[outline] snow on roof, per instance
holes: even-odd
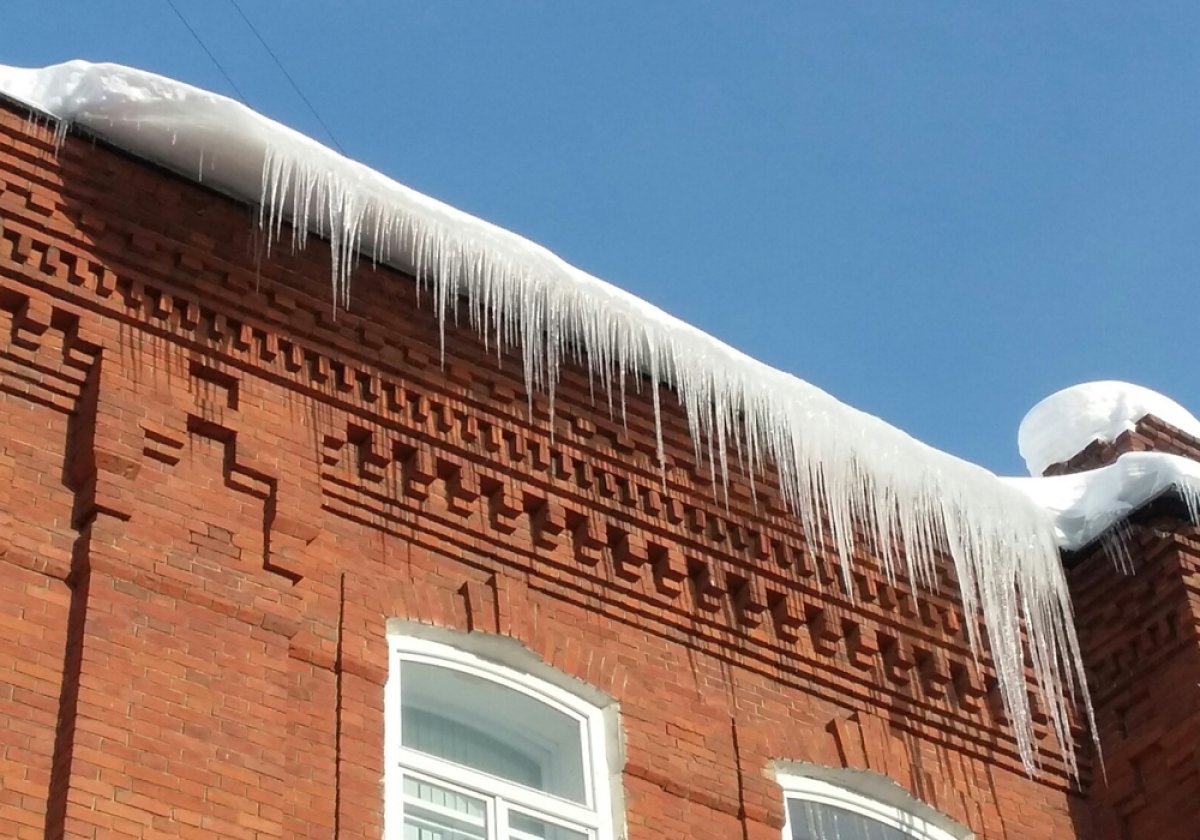
[[[1020,452],[1031,475],[1040,476],[1051,465],[1068,461],[1094,441],[1112,442],[1125,432],[1133,429],[1143,417],[1152,415],[1196,437],[1200,437],[1200,421],[1176,402],[1145,387],[1117,381],[1096,381],[1077,385],[1061,390],[1042,400],[1027,413],[1020,424],[1018,438]]]
[[[1088,471],[1058,476],[1005,478],[1001,480],[1024,493],[1052,516],[1059,544],[1066,549],[1077,550],[1103,537],[1132,513],[1167,492],[1177,490],[1186,503],[1193,522],[1200,521],[1200,463],[1176,455],[1152,452],[1130,452],[1122,455],[1111,465]]]
[[[1174,491],[1184,499],[1193,523],[1200,520],[1200,463],[1179,456],[1153,452],[1125,452],[1110,466],[1061,476],[1042,477],[1046,467],[1069,460],[1095,441],[1112,442],[1150,414],[1195,437],[1200,437],[1200,421],[1172,399],[1139,385],[1116,381],[1096,381],[1065,388],[1042,400],[1024,416],[1018,434],[1020,451],[1033,478],[1002,478],[1049,514],[1054,524],[1057,542],[1063,549],[1078,550],[1097,540],[1111,542],[1123,554],[1119,527],[1126,517],[1163,494]]]
[[[883,421],[845,405],[807,382],[758,362],[635,297],[564,262],[540,246],[405,187],[228,98],[132,68],[75,61],[42,69],[0,68],[0,90],[68,124],[76,124],[126,150],[258,206],[269,240],[281,237],[287,220],[293,247],[303,247],[310,232],[329,238],[332,253],[331,280],[338,304],[349,307],[352,270],[360,253],[410,272],[433,291],[436,316],[443,325],[463,297],[471,325],[493,346],[520,348],[528,389],[546,389],[552,398],[562,361],[579,357],[623,414],[626,382],[641,375],[675,390],[689,424],[698,458],[707,459],[723,481],[727,478],[726,452],[734,448],[752,476],[772,464],[785,498],[815,541],[830,532],[848,581],[855,541],[854,521],[862,521],[889,573],[902,574],[920,588],[934,582],[941,550],[950,553],[965,611],[982,615],[1001,693],[1022,759],[1031,773],[1038,760],[1026,686],[1020,627],[1027,627],[1034,672],[1069,767],[1075,768],[1065,696],[1080,690],[1089,720],[1091,714],[1058,546],[1055,521],[1031,494],[974,465],[929,447]],[[650,389],[662,453],[659,388]],[[966,623],[974,647],[976,621]]]

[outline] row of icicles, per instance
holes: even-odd
[[[625,421],[627,389],[647,389],[653,405],[657,451],[664,461],[660,385],[675,391],[688,423],[697,460],[708,463],[720,493],[728,485],[730,451],[752,483],[772,465],[783,497],[815,545],[829,537],[836,546],[846,590],[850,594],[856,522],[864,523],[889,580],[901,576],[916,590],[934,588],[943,551],[952,559],[965,615],[981,614],[987,639],[979,639],[974,620],[964,622],[976,655],[987,641],[1001,697],[1025,768],[1033,774],[1039,761],[1027,688],[1022,626],[1027,632],[1030,665],[1069,772],[1078,773],[1067,698],[1078,696],[1090,723],[1092,716],[1070,602],[1051,525],[1042,511],[985,470],[927,446],[882,421],[843,404],[815,386],[756,361],[627,294],[572,267],[543,248],[438,203],[324,149],[344,167],[315,165],[309,155],[269,149],[263,167],[259,222],[270,247],[290,224],[293,248],[304,248],[310,231],[330,240],[332,291],[337,307],[350,307],[352,275],[360,254],[413,274],[432,295],[444,346],[446,325],[465,304],[469,323],[492,351],[519,350],[528,394],[542,390],[553,400],[561,366],[568,361],[584,365],[614,412]],[[61,145],[69,123],[54,120],[55,143]]]
[[[260,224],[274,242],[290,222],[294,247],[304,247],[310,230],[330,240],[334,297],[339,307],[350,305],[351,276],[359,253],[410,272],[431,292],[444,344],[445,326],[463,300],[470,324],[495,353],[514,347],[521,353],[527,390],[554,393],[561,365],[568,360],[582,363],[624,420],[626,388],[648,376],[660,462],[664,451],[659,385],[677,393],[699,458],[707,462],[723,488],[731,475],[727,455],[731,450],[752,480],[772,464],[785,500],[818,545],[829,535],[835,545],[849,593],[856,522],[865,523],[889,577],[902,576],[917,590],[934,587],[942,550],[951,556],[966,615],[981,614],[1001,696],[1024,765],[1031,774],[1038,765],[1021,629],[1027,629],[1030,665],[1070,772],[1077,772],[1067,697],[1080,696],[1088,719],[1092,717],[1067,589],[1051,524],[1041,510],[981,468],[930,448],[884,422],[844,405],[806,382],[761,364],[567,264],[540,247],[446,207],[430,214],[426,199],[384,178],[351,181],[285,153],[270,153],[264,165]],[[965,621],[973,651],[982,649],[973,621]]]

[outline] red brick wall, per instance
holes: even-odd
[[[872,557],[861,555],[854,600],[842,593],[830,548],[806,538],[770,487],[733,486],[728,506],[713,497],[709,475],[694,463],[682,416],[668,417],[666,485],[658,469],[647,400],[632,398],[628,430],[590,400],[586,376],[568,371],[552,422],[543,397],[528,412],[515,358],[498,365],[471,334],[451,328],[442,366],[435,322],[407,278],[384,269],[359,271],[353,311],[332,313],[324,245],[260,261],[248,209],[75,135],[59,152],[17,112],[0,110],[0,411],[7,434],[0,447],[0,639],[0,832],[13,836],[380,837],[385,620],[395,617],[516,638],[544,660],[619,699],[627,757],[622,777],[630,838],[777,838],[784,814],[770,763],[782,759],[875,770],[987,839],[1090,837],[1044,720],[1038,726],[1047,764],[1038,779],[1027,779],[996,711],[994,681],[974,669],[952,587],[921,600],[885,581]]]
[[[1074,558],[1069,576],[1103,751],[1105,774],[1095,774],[1088,798],[1096,840],[1193,840],[1200,835],[1200,662],[1200,548],[1195,527],[1185,524],[1183,501],[1168,496],[1133,516],[1124,535],[1134,562],[1133,575],[1118,571],[1102,545],[1095,546]],[[1149,415],[1114,442],[1095,442],[1070,461],[1047,470],[1055,475],[1109,465],[1125,452],[1160,451],[1200,460],[1200,441]]]

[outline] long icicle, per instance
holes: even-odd
[[[1022,625],[1028,630],[1034,673],[1070,769],[1076,768],[1065,692],[1085,685],[1068,597],[1051,528],[1044,514],[988,472],[926,446],[881,421],[846,406],[812,385],[756,362],[575,269],[543,249],[481,223],[458,225],[338,180],[330,174],[314,177],[312,163],[274,151],[263,171],[264,220],[271,235],[281,218],[304,219],[310,203],[323,210],[318,229],[334,243],[334,299],[346,306],[354,257],[365,232],[376,232],[369,257],[385,262],[407,254],[420,281],[431,286],[442,341],[460,295],[467,299],[470,325],[498,349],[519,345],[527,389],[555,394],[561,360],[578,356],[609,399],[625,405],[625,382],[644,374],[650,377],[656,444],[661,460],[664,446],[660,385],[677,392],[701,460],[709,464],[722,488],[729,482],[728,447],[745,453],[752,472],[773,464],[784,496],[811,536],[832,535],[845,581],[851,580],[855,521],[874,525],[874,544],[889,575],[895,567],[915,588],[932,586],[942,544],[952,559],[966,615],[981,614],[1002,697],[1023,762],[1031,772],[1038,763],[1025,677]],[[968,638],[977,655],[984,644],[967,618]]]
[[[221,152],[205,164],[206,183],[248,201],[261,200],[267,245],[280,236],[285,217],[293,223],[293,248],[304,247],[310,231],[331,239],[334,257],[331,272],[335,305],[345,305],[359,252],[414,274],[421,292],[430,291],[442,334],[461,296],[488,315],[475,325],[499,351],[518,346],[528,391],[555,389],[560,361],[577,353],[625,414],[626,382],[640,391],[648,374],[658,451],[663,453],[661,386],[675,390],[695,442],[722,487],[730,480],[726,447],[748,453],[747,468],[760,473],[772,466],[784,498],[812,540],[832,539],[845,578],[855,551],[854,522],[873,527],[885,567],[925,587],[934,581],[943,550],[950,554],[975,650],[990,646],[1000,691],[1022,759],[1031,772],[1039,762],[1026,690],[1022,626],[1028,634],[1033,672],[1070,769],[1076,768],[1065,693],[1078,686],[1088,719],[1091,713],[1053,522],[1030,498],[981,468],[930,448],[876,418],[849,407],[808,383],[755,361],[655,308],[569,265],[543,248],[404,187],[224,97],[130,68],[75,62],[35,71],[0,68],[0,89],[17,91],[63,121],[78,120],[116,144],[194,177],[200,154]],[[974,628],[974,613],[982,617],[984,639]]]

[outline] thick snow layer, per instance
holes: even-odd
[[[1193,522],[1200,521],[1197,502],[1200,498],[1200,463],[1171,454],[1146,452],[1130,452],[1123,455],[1112,465],[1089,471],[1059,476],[1006,478],[1002,480],[1024,493],[1053,517],[1059,544],[1066,549],[1078,549],[1105,535],[1134,511],[1168,491],[1175,490],[1185,499]]]
[[[811,538],[832,537],[848,581],[855,543],[854,520],[862,521],[890,572],[927,587],[934,579],[940,550],[949,551],[967,614],[981,613],[1003,698],[1022,757],[1031,771],[1037,761],[1022,653],[1021,626],[1028,627],[1032,665],[1057,734],[1073,767],[1065,697],[1079,690],[1091,717],[1053,521],[1028,495],[985,470],[927,446],[874,417],[855,410],[798,378],[770,368],[638,299],[565,263],[546,249],[414,191],[226,98],[131,68],[74,62],[38,70],[0,69],[0,90],[68,123],[78,124],[120,147],[259,206],[269,240],[280,237],[288,221],[292,247],[302,247],[311,232],[328,238],[332,246],[331,282],[339,305],[350,306],[350,278],[359,254],[406,269],[432,290],[436,317],[444,324],[463,299],[471,325],[494,347],[519,347],[528,388],[553,392],[564,359],[577,360],[588,368],[622,416],[626,389],[648,375],[658,424],[659,384],[674,389],[688,419],[698,457],[709,461],[722,481],[728,476],[727,451],[753,476],[773,465],[786,498]],[[974,646],[976,622],[966,621]]]
[[[1200,421],[1173,400],[1144,387],[1117,381],[1099,381],[1072,386],[1043,399],[1028,412],[1020,424],[1018,439],[1020,452],[1031,475],[1042,475],[1049,466],[1069,460],[1094,441],[1112,442],[1147,415],[1153,415],[1196,437],[1200,437]]]

